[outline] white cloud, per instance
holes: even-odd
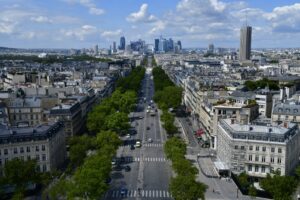
[[[126,19],[127,21],[132,22],[153,22],[157,20],[157,19],[154,15],[150,14],[148,14],[148,4],[142,4],[138,12],[134,12],[129,15]]]
[[[94,4],[92,0],[63,0],[70,3],[78,3],[87,8],[88,8],[90,14],[95,15],[101,15],[105,13],[105,11],[103,9],[99,8]]]
[[[110,37],[114,37],[119,36],[122,34],[122,30],[120,29],[119,29],[115,31],[103,31],[101,34],[102,37],[108,37],[106,38]]]
[[[82,41],[85,40],[86,37],[93,34],[97,33],[97,28],[95,26],[89,25],[84,25],[79,28],[68,30],[61,30],[61,33],[65,36],[70,37],[74,37]]]
[[[15,29],[16,23],[6,22],[1,22],[0,20],[0,35],[1,33],[4,34],[9,34],[13,33]]]
[[[35,17],[31,17],[30,20],[38,23],[52,23],[53,21],[47,17],[45,16],[33,16]]]

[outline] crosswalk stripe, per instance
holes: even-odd
[[[163,197],[165,197],[165,191],[163,191]]]
[[[135,190],[134,189],[134,193],[133,197],[137,197],[136,196],[137,191]]]
[[[162,197],[162,191],[160,189],[159,194],[159,196]]]
[[[116,192],[116,191],[113,191],[112,196],[114,199]]]
[[[170,197],[169,194],[168,190],[166,193],[167,198],[168,197]]]
[[[110,199],[122,197],[129,198],[139,197],[150,198],[172,198],[172,196],[168,191],[164,190],[141,190],[140,195],[138,194],[137,190],[127,190],[127,192],[123,195],[122,195],[120,190],[113,190],[106,193],[105,198],[109,198],[110,196]]]
[[[151,193],[152,194],[150,189],[149,192],[149,197],[151,197]]]
[[[142,190],[142,197],[144,197],[144,190]]]
[[[145,193],[145,197],[149,196],[148,195],[148,191],[146,189]]]

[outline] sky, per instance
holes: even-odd
[[[119,44],[120,37],[125,36],[127,42],[142,39],[151,44],[161,35],[166,38],[171,38],[181,41],[184,48],[193,47],[207,47],[211,42],[217,47],[225,47],[238,48],[240,27],[246,24],[252,26],[252,48],[300,47],[300,2],[292,0],[250,0],[246,1],[230,0],[0,0],[0,46],[22,48],[90,48],[97,44],[102,48],[108,48],[115,41]]]

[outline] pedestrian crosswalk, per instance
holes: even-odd
[[[162,157],[124,157],[124,161],[123,162],[125,163],[138,162],[142,161],[147,162],[165,162],[166,160],[166,158]]]
[[[137,197],[146,198],[167,198],[171,199],[172,197],[172,195],[166,190],[139,190],[141,191],[135,190],[128,190],[121,192],[121,190],[113,190],[106,193],[105,197],[110,199],[113,198],[120,198],[120,197],[124,198],[128,198],[132,197],[133,198]]]
[[[148,143],[143,145],[146,147],[163,147],[163,144],[159,143]]]

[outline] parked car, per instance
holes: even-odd
[[[128,166],[124,166],[126,167],[124,168],[126,172],[129,172],[131,170],[130,166],[126,165]]]
[[[134,145],[131,145],[130,148],[130,150],[134,150],[135,149]]]

